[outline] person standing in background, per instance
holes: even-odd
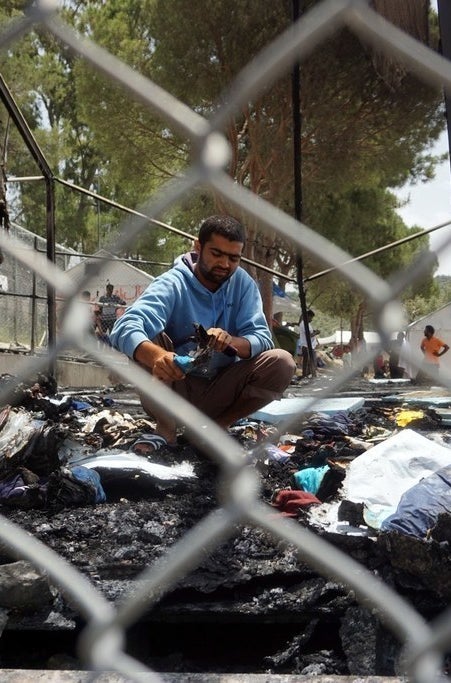
[[[449,350],[449,346],[442,340],[435,336],[435,328],[431,325],[426,325],[424,329],[424,337],[420,345],[420,348],[424,356],[422,367],[422,373],[426,374],[426,378],[434,379],[438,379],[440,363],[439,358],[445,354]]]
[[[125,306],[127,302],[114,293],[113,295],[114,286],[111,282],[106,285],[106,294],[100,297],[97,309],[97,324],[100,333],[100,337],[105,338],[110,332],[116,320],[117,309],[121,306]]]
[[[91,303],[91,294],[89,290],[84,290],[81,294],[81,300],[85,306],[83,311],[85,319],[87,316],[89,321],[87,330],[90,336],[95,336],[95,327],[96,325],[95,312]]]
[[[403,368],[404,372],[404,378],[412,380],[416,373],[413,367],[412,362],[412,355],[410,343],[407,336],[407,333],[404,333],[404,337],[401,345],[399,357],[399,366]]]
[[[404,342],[405,336],[404,332],[400,331],[397,335],[396,340],[393,340],[390,345],[389,356],[389,363],[390,377],[393,379],[403,378],[405,369],[402,363],[405,360],[401,357],[401,353]]]
[[[299,319],[299,337],[297,353],[302,363],[302,377],[306,377],[312,374],[312,369],[310,361],[309,352],[303,319]],[[316,363],[316,358],[315,349],[319,343],[317,337],[321,330],[314,330],[312,323],[315,313],[311,308],[307,312],[307,316],[308,328],[311,340],[311,344],[313,352],[313,362]]]

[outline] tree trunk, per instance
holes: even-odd
[[[272,328],[273,306],[273,298],[272,275],[266,272],[261,275],[259,279],[260,283],[260,290],[262,298],[263,304],[263,310],[268,324],[271,330]]]
[[[361,301],[354,316],[350,321],[351,329],[351,335],[350,346],[352,355],[356,358],[360,351],[365,350],[364,333],[364,318],[366,311],[366,301]]]

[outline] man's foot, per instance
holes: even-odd
[[[163,449],[171,449],[176,447],[176,442],[170,444],[163,436],[153,433],[151,434],[143,434],[137,438],[130,448],[135,453],[141,455],[151,455]]]

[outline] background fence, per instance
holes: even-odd
[[[406,669],[416,681],[435,681],[442,653],[451,643],[451,612],[445,614],[438,624],[428,625],[415,610],[374,575],[296,523],[273,517],[259,500],[256,473],[243,466],[239,445],[190,405],[170,393],[166,387],[144,379],[138,367],[131,364],[123,374],[123,380],[137,385],[155,407],[164,408],[180,423],[189,425],[189,437],[220,464],[224,475],[223,506],[210,515],[168,551],[167,555],[144,572],[134,593],[118,608],[108,603],[87,580],[60,557],[4,519],[0,519],[0,539],[19,554],[47,571],[54,583],[70,597],[88,623],[79,644],[87,665],[98,671],[107,669],[121,672],[131,680],[138,680],[137,670],[145,668],[124,654],[124,631],[179,579],[197,565],[203,556],[233,534],[238,523],[256,524],[272,533],[274,538],[297,546],[301,558],[321,573],[351,587],[358,598],[382,613],[385,623],[405,645]],[[309,228],[237,184],[224,171],[228,158],[228,146],[222,131],[228,118],[239,112],[240,108],[329,37],[331,33],[345,26],[373,46],[429,82],[451,91],[451,64],[377,15],[365,0],[324,0],[276,39],[241,72],[209,121],[96,45],[81,38],[44,2],[29,14],[5,27],[0,38],[2,50],[37,24],[63,43],[67,48],[122,86],[129,94],[143,102],[169,126],[190,141],[195,156],[183,175],[169,182],[134,215],[130,215],[122,224],[122,231],[113,251],[132,243],[141,230],[199,184],[207,184],[231,205],[256,221],[262,229],[275,230],[290,241],[295,249],[304,249],[321,258],[326,265],[339,266],[351,257]],[[427,253],[388,283],[357,261],[339,269],[368,299],[374,311],[375,324],[384,345],[395,330],[403,327],[402,309],[397,296],[428,267]],[[63,272],[60,261],[53,265],[42,255],[23,249],[24,235],[1,236],[0,245],[5,254],[15,258],[26,271],[20,287],[29,292],[35,273],[39,292],[45,283],[70,301],[85,287],[86,279],[76,283]],[[77,344],[101,364],[111,363],[119,375],[123,372],[114,364],[121,356],[113,353],[106,358],[84,334],[69,315],[61,330],[61,343]],[[47,357],[25,358],[18,381],[49,365],[61,349],[50,348]],[[328,388],[331,393],[342,387],[359,368],[342,373]],[[12,338],[26,339],[18,328],[6,331]],[[20,319],[19,303],[5,302],[3,306],[15,306],[15,320]],[[103,262],[92,263],[92,272],[101,273]],[[450,377],[442,379],[451,388]],[[369,361],[362,357],[361,367]]]
[[[48,335],[49,319],[47,305],[47,283],[40,273],[18,258],[12,256],[5,259],[1,265],[0,284],[0,349],[14,351],[47,353],[48,349]],[[152,278],[146,270],[151,266],[162,271],[167,269],[172,264],[151,261],[116,258],[112,259],[111,253],[106,250],[100,249],[95,256],[89,256],[66,247],[56,244],[55,263],[60,270],[66,273],[74,284],[81,282],[89,289],[93,305],[105,291],[106,283],[111,281],[115,286],[115,292],[129,305],[145,290]],[[46,239],[33,233],[12,221],[10,228],[11,237],[20,241],[21,247],[38,255],[46,255]],[[96,259],[102,266],[97,276],[87,279],[86,274],[87,259]],[[56,292],[56,316],[58,329],[59,315],[63,310],[65,301]]]
[[[22,263],[20,259],[8,257],[3,262],[1,267],[0,290],[0,345],[6,349],[15,349],[32,350],[46,342],[48,326],[47,301],[47,283],[40,273],[28,265]],[[11,236],[19,241],[24,249],[41,254],[46,254],[46,240],[13,223],[10,228]],[[55,264],[64,272],[68,267],[73,250],[67,249],[61,250],[56,256]]]

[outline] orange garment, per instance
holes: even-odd
[[[439,357],[433,354],[435,352],[439,352],[446,345],[443,341],[433,335],[431,338],[424,337],[421,343],[421,349],[424,353],[424,360],[428,363],[439,365]]]

